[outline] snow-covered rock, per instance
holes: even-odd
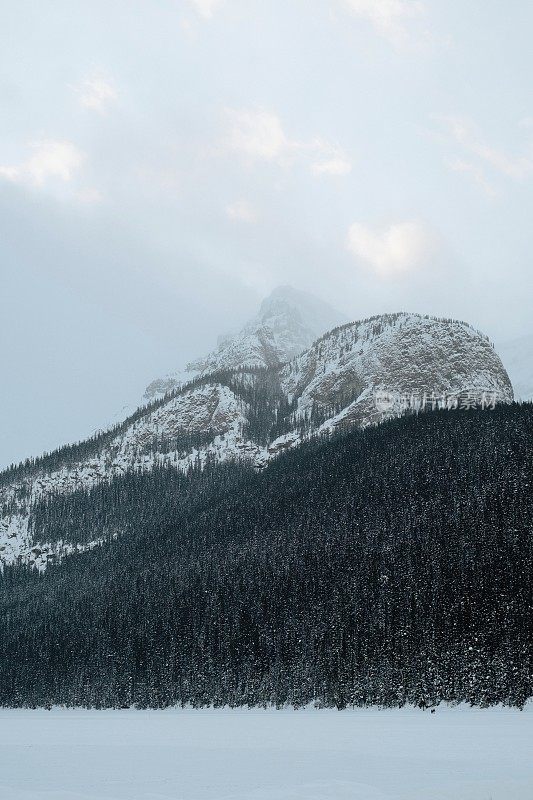
[[[4,480],[0,490],[0,563],[13,563],[20,558],[24,561],[42,567],[50,557],[72,552],[67,543],[52,545],[40,542],[37,554],[28,524],[32,507],[44,497],[60,493],[71,493],[79,489],[88,489],[98,483],[124,473],[129,469],[150,470],[156,465],[171,465],[182,471],[210,456],[219,461],[238,458],[260,463],[266,449],[242,438],[242,432],[246,422],[246,404],[226,386],[214,382],[187,389],[140,415],[136,416],[113,436],[102,434],[100,447],[96,439],[96,452],[92,455],[74,462],[66,454],[62,466],[50,468],[50,458],[19,472],[9,482],[9,472],[3,475]]]
[[[328,421],[329,428],[342,424],[369,424],[411,408],[449,406],[470,403],[491,405],[497,402],[510,402],[513,398],[512,386],[501,361],[488,339],[465,323],[452,320],[443,320],[412,314],[400,313],[380,316],[346,325],[329,332],[314,343],[312,347],[284,367],[281,374],[282,389],[290,400],[297,400],[298,416],[308,415],[314,409],[340,408]]]

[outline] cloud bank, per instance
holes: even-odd
[[[418,221],[407,221],[392,224],[387,227],[376,229],[371,228],[361,223],[353,223],[349,229],[347,239],[347,247],[351,254],[370,268],[381,278],[391,278],[410,272],[420,266],[431,254],[433,247],[433,238],[424,226]]]

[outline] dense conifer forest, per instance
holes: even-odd
[[[533,405],[512,405],[489,410],[437,411],[391,421],[380,426],[307,443],[257,472],[242,464],[196,466],[186,476],[169,467],[127,474],[89,490],[50,498],[36,508],[31,522],[37,540],[105,541],[85,554],[69,556],[41,573],[24,566],[5,567],[0,579],[0,704],[14,706],[85,705],[99,707],[191,705],[302,705],[312,702],[324,706],[417,704],[428,707],[441,701],[522,705],[533,692]]]

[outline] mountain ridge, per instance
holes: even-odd
[[[260,470],[270,459],[314,436],[327,435],[342,427],[365,427],[409,411],[419,411],[423,397],[443,406],[467,396],[476,405],[487,392],[495,402],[510,402],[513,398],[512,387],[504,367],[487,338],[465,323],[402,312],[341,325],[318,338],[307,350],[284,364],[265,366],[244,365],[196,376],[193,380],[148,404],[109,432],[46,458],[5,472],[0,477],[0,560],[6,564],[22,560],[42,570],[48,562],[73,552],[71,541],[37,542],[32,525],[33,508],[45,498],[89,488],[131,470],[149,471],[166,464],[182,472],[208,461],[247,461]],[[404,396],[411,397],[411,408],[405,406]],[[84,543],[87,548],[98,545],[99,541]]]

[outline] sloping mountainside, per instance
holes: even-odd
[[[523,401],[533,401],[533,335],[525,336],[500,344],[497,349],[508,371],[514,389],[515,399]]]
[[[219,347],[205,357],[189,363],[183,371],[153,381],[145,391],[144,400],[150,401],[178,388],[195,377],[222,370],[229,370],[244,367],[276,367],[288,361],[308,348],[321,334],[347,321],[342,315],[330,306],[309,293],[286,286],[279,286],[263,301],[257,314],[237,334],[219,337]]]
[[[95,706],[252,705],[317,703],[328,706],[415,703],[426,707],[441,701],[522,705],[533,691],[533,406],[511,404],[491,410],[434,411],[306,443],[256,472],[244,464],[208,464],[203,470],[193,467],[187,475],[165,465],[147,473],[129,471],[107,483],[41,501],[33,522],[38,535],[84,541],[97,537],[107,544],[51,565],[43,575],[26,567],[6,566],[0,578],[0,704],[30,706],[60,703]]]
[[[98,535],[82,544],[66,537],[46,536],[34,526],[34,510],[47,498],[97,486],[133,469],[145,472],[167,465],[184,472],[195,464],[241,460],[261,469],[275,456],[314,435],[329,434],[342,427],[364,427],[418,408],[425,395],[429,406],[506,403],[513,400],[511,383],[488,339],[464,323],[406,314],[393,314],[342,326],[321,337],[306,352],[284,365],[267,367],[242,367],[209,373],[143,408],[116,428],[87,441],[13,468],[0,475],[0,559],[7,564],[21,560],[41,569],[56,558],[99,545]]]

